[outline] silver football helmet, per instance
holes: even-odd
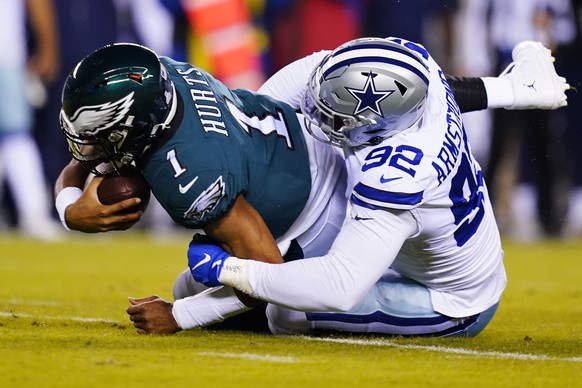
[[[399,41],[379,38],[361,38],[348,42],[331,52],[310,75],[306,94],[301,103],[301,109],[305,117],[307,129],[317,139],[340,147],[378,144],[383,139],[409,128],[417,122],[423,114],[429,83],[429,71],[421,50],[414,50],[417,46],[406,45]]]

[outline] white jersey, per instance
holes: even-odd
[[[348,175],[348,191],[352,204],[352,216],[344,226],[327,255],[275,266],[253,261],[249,265],[249,279],[254,296],[283,306],[303,311],[350,310],[390,267],[402,275],[417,281],[429,289],[435,311],[453,317],[466,317],[483,311],[498,302],[506,284],[500,238],[480,167],[472,157],[457,105],[438,65],[429,57],[430,83],[426,109],[422,121],[415,126],[372,147],[362,147],[346,152]]]
[[[387,139],[378,146],[362,148],[347,157],[349,179],[348,187],[353,187],[352,202],[358,206],[374,209],[398,209],[411,211],[418,225],[417,233],[405,240],[391,267],[401,274],[425,285],[431,292],[435,310],[448,316],[461,316],[479,312],[497,302],[506,284],[500,239],[481,169],[472,156],[458,108],[446,83],[444,75],[434,61],[430,61],[431,76],[426,110],[421,123],[405,132]]]

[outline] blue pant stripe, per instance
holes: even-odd
[[[454,320],[455,319],[443,315],[439,315],[434,317],[420,317],[406,318],[390,315],[379,311],[373,312],[375,313],[362,315],[356,314],[332,313],[306,313],[308,321],[316,321],[339,322],[351,324],[361,324],[380,323],[400,327],[412,327],[416,326],[423,327],[437,326]],[[430,332],[410,334],[410,336],[449,336],[455,333],[463,331],[476,322],[480,314],[477,314],[467,318],[461,323],[437,332]],[[408,336],[408,335],[400,333],[398,335]]]
[[[348,323],[362,324],[376,322],[398,326],[428,326],[441,324],[450,320],[450,318],[442,315],[431,317],[405,318],[391,315],[378,311],[377,311],[371,314],[361,315],[357,314],[331,313],[307,313],[308,320],[316,321],[336,321]]]

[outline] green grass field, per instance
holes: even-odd
[[[121,233],[96,236],[74,235],[65,243],[38,243],[7,235],[0,236],[0,387],[269,387],[356,387],[398,386],[407,387],[503,387],[582,387],[582,242],[547,242],[525,245],[504,241],[509,283],[496,317],[479,337],[472,339],[417,339],[341,336],[323,338],[281,337],[235,332],[190,331],[171,336],[141,336],[136,334],[125,314],[128,296],[143,297],[154,293],[169,299],[174,278],[185,267],[187,238],[168,242],[154,241],[141,234]]]

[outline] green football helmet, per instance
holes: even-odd
[[[98,175],[108,174],[125,165],[133,164],[153,143],[160,134],[169,124],[174,115],[176,108],[175,88],[157,55],[152,51],[140,45],[120,43],[106,46],[95,51],[80,61],[68,77],[65,83],[62,96],[62,108],[60,114],[60,124],[69,144],[69,150],[74,158],[78,160],[91,172]]]

